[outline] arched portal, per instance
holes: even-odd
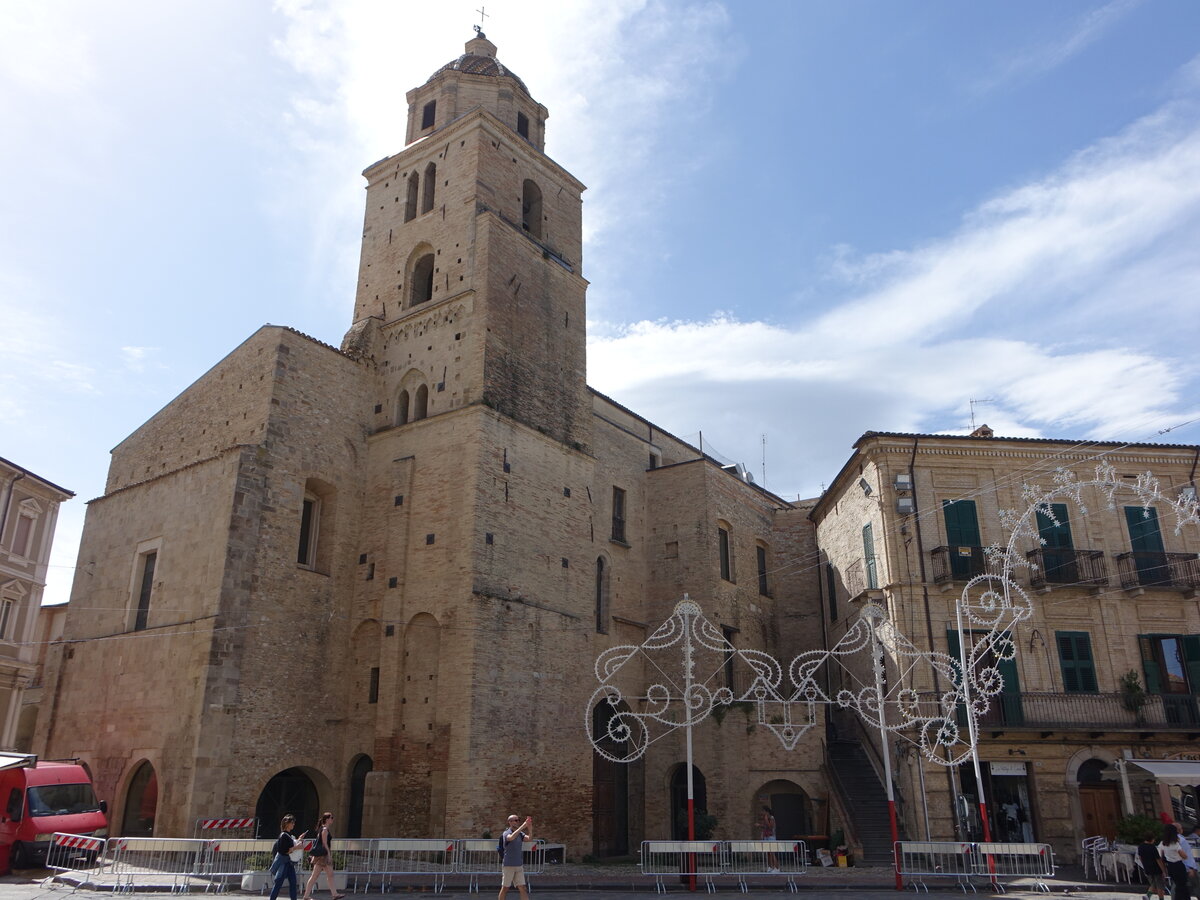
[[[623,856],[629,853],[629,767],[627,763],[610,759],[598,753],[593,753],[593,805],[592,812],[593,854],[599,857]],[[610,720],[619,712],[629,710],[623,702],[616,708],[606,701],[601,701],[593,710],[593,733],[597,738],[598,747],[611,756],[623,759],[629,744],[615,741],[607,737]]]
[[[671,781],[671,817],[672,840],[688,840],[687,773],[686,764],[678,764],[672,774]],[[707,811],[706,780],[699,768],[692,766],[694,807],[698,818],[701,811]],[[701,839],[699,832],[696,839]]]
[[[260,794],[256,806],[256,815],[258,819],[259,837],[269,837],[277,834],[280,821],[285,814],[293,814],[296,818],[298,831],[310,830],[320,813],[318,791],[310,777],[300,768],[291,768],[278,773],[269,780]]]
[[[779,840],[800,839],[817,831],[811,827],[811,805],[807,794],[794,782],[784,779],[778,779],[766,783],[756,792],[750,821],[756,823],[761,820],[762,807],[766,806],[770,808],[775,819],[776,827],[776,835]],[[757,831],[748,832],[757,835]]]
[[[364,754],[356,759],[351,769],[349,789],[349,804],[345,830],[346,838],[362,838],[362,822],[365,794],[366,776],[372,771],[373,763],[371,757]]]
[[[128,837],[153,837],[158,795],[157,775],[150,761],[143,761],[135,771],[128,786],[121,824],[120,835]]]
[[[1105,759],[1092,758],[1080,763],[1077,773],[1080,809],[1085,835],[1104,835],[1111,840],[1116,838],[1116,824],[1121,815],[1118,785],[1114,782],[1103,780],[1102,773],[1110,767]]]

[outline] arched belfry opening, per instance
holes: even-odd
[[[522,199],[522,226],[531,236],[540,240],[543,235],[542,223],[543,219],[543,206],[542,193],[537,184],[530,179],[526,179],[523,184]]]
[[[420,257],[413,266],[410,282],[410,306],[414,306],[431,300],[433,292],[434,256],[431,252]]]
[[[407,182],[407,189],[404,219],[405,223],[416,218],[418,206],[419,184],[420,177],[418,172],[414,170],[408,177]]]
[[[423,214],[432,210],[434,206],[435,199],[436,179],[436,164],[431,162],[425,167],[424,178],[424,187],[421,206],[421,213]]]

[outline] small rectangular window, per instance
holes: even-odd
[[[758,590],[761,596],[770,596],[767,573],[767,552],[765,547],[758,545],[756,549],[757,572],[758,578]]]
[[[614,486],[612,494],[612,529],[611,534],[612,540],[624,543],[626,539],[626,529],[625,490]]]
[[[29,556],[29,547],[32,534],[34,521],[33,517],[23,513],[18,515],[12,547],[13,556],[24,557]]]
[[[433,127],[435,123],[436,109],[436,100],[427,102],[423,107],[422,122],[421,128],[425,129]]]
[[[301,523],[297,554],[297,564],[304,566],[312,565],[313,534],[317,509],[317,499],[306,497],[303,502]]]
[[[153,582],[157,553],[149,552],[143,558],[143,565],[138,597],[138,602],[133,631],[138,631],[146,629],[148,624],[148,615],[153,586]]]
[[[529,136],[529,122],[528,118],[524,113],[518,112],[517,115],[517,131],[519,135],[527,139]]]
[[[378,702],[379,690],[379,681],[380,671],[379,667],[371,667],[369,677],[368,704],[374,704]]]
[[[730,550],[729,533],[724,527],[718,527],[719,555],[720,576],[723,580],[733,582]]]
[[[10,623],[14,614],[15,604],[13,600],[5,599],[0,601],[0,640],[10,640],[9,631]]]
[[[736,694],[734,661],[736,656],[736,651],[734,647],[734,639],[736,635],[736,629],[726,626],[722,626],[722,635],[729,646],[723,652],[724,659],[723,664],[724,674],[727,687]]]

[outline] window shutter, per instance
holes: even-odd
[[[1086,632],[1056,632],[1056,642],[1065,692],[1095,692],[1098,688],[1090,644],[1090,635]]]
[[[1160,668],[1154,654],[1153,645],[1154,641],[1152,637],[1147,635],[1139,635],[1138,640],[1141,653],[1146,685],[1147,693],[1162,694],[1162,682]]]
[[[1194,694],[1200,694],[1200,635],[1184,635],[1182,639],[1183,656],[1187,672],[1190,690]]]

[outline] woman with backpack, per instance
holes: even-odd
[[[341,900],[346,895],[337,893],[334,881],[334,872],[330,850],[332,838],[327,824],[333,820],[333,814],[327,811],[321,817],[315,829],[316,834],[311,852],[312,871],[305,888],[304,900],[312,900],[312,892],[317,882],[320,872],[325,872],[332,900]]]
[[[283,881],[288,880],[290,900],[297,900],[297,880],[295,866],[298,857],[293,857],[294,852],[301,856],[303,851],[301,845],[306,833],[297,838],[290,834],[295,826],[295,817],[290,814],[284,816],[281,822],[281,832],[273,848],[275,853],[270,870],[274,877],[274,882],[269,900],[277,900]]]

